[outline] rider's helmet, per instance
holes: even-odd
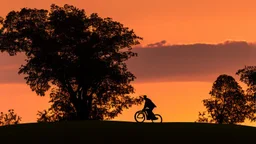
[[[145,95],[142,97],[145,99],[148,97]]]

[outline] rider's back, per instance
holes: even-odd
[[[148,98],[146,98],[145,101],[145,106],[151,108],[153,108],[157,106]]]

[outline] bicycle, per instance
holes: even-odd
[[[147,111],[145,110],[140,110],[136,112],[134,116],[136,122],[141,123],[142,123],[147,119],[148,115]],[[157,120],[149,119],[153,122],[151,123],[158,123],[156,122],[162,123],[162,116],[159,114],[155,114],[154,113],[155,117],[159,118]],[[138,120],[141,119],[141,121]],[[141,118],[140,116],[141,114]]]

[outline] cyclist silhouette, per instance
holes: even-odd
[[[152,120],[150,119],[155,120],[159,119],[158,118],[154,116],[156,115],[152,112],[153,110],[156,106],[149,98],[148,99],[146,95],[143,96],[143,97],[145,101],[144,107],[143,110],[146,110],[148,114],[147,119],[148,120]]]

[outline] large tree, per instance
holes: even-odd
[[[203,103],[207,110],[207,112],[199,113],[199,122],[212,122],[220,124],[229,124],[242,123],[246,119],[250,112],[251,107],[249,106],[247,102],[248,98],[244,93],[244,92],[241,87],[235,80],[233,77],[225,74],[222,75],[221,74],[213,84],[212,89],[209,94],[211,95],[211,98],[203,100]],[[207,113],[209,117],[207,119]]]
[[[37,121],[40,122],[48,122],[65,121],[74,119],[75,116],[76,118],[76,110],[72,103],[70,103],[69,95],[59,89],[52,89],[52,91],[50,94],[50,99],[51,107],[46,110],[40,111],[39,111],[37,115],[39,116]],[[124,108],[128,109],[133,104],[140,104],[142,99],[143,98],[132,98],[128,96],[123,97],[125,98],[120,99],[119,97],[115,96],[110,96],[112,100],[108,100],[109,95],[105,95],[105,98],[99,97],[101,98],[95,97],[94,98],[92,102],[92,106],[93,106],[91,110],[90,119],[99,120],[107,120],[112,119],[118,115]],[[104,101],[102,100],[105,99]],[[109,103],[111,102],[112,104]]]
[[[3,19],[0,38],[1,42],[0,48],[2,52],[8,52],[11,56],[15,55],[19,52],[23,52],[27,56],[26,63],[20,67],[19,74],[25,74],[25,79],[30,88],[40,96],[44,96],[46,91],[50,90],[52,87],[56,87],[67,96],[70,103],[75,109],[76,119],[90,119],[92,114],[92,108],[100,109],[101,106],[108,105],[109,109],[115,108],[116,105],[121,105],[116,109],[117,113],[121,113],[123,108],[130,107],[134,104],[138,104],[142,102],[141,98],[134,98],[128,95],[135,92],[131,82],[136,78],[128,69],[125,62],[129,59],[138,55],[132,51],[132,46],[137,45],[142,38],[138,36],[131,30],[120,23],[112,20],[111,18],[101,18],[95,13],[87,16],[84,10],[67,4],[62,7],[52,4],[50,10],[24,8],[19,11],[12,11]],[[92,101],[97,100],[97,105]]]

